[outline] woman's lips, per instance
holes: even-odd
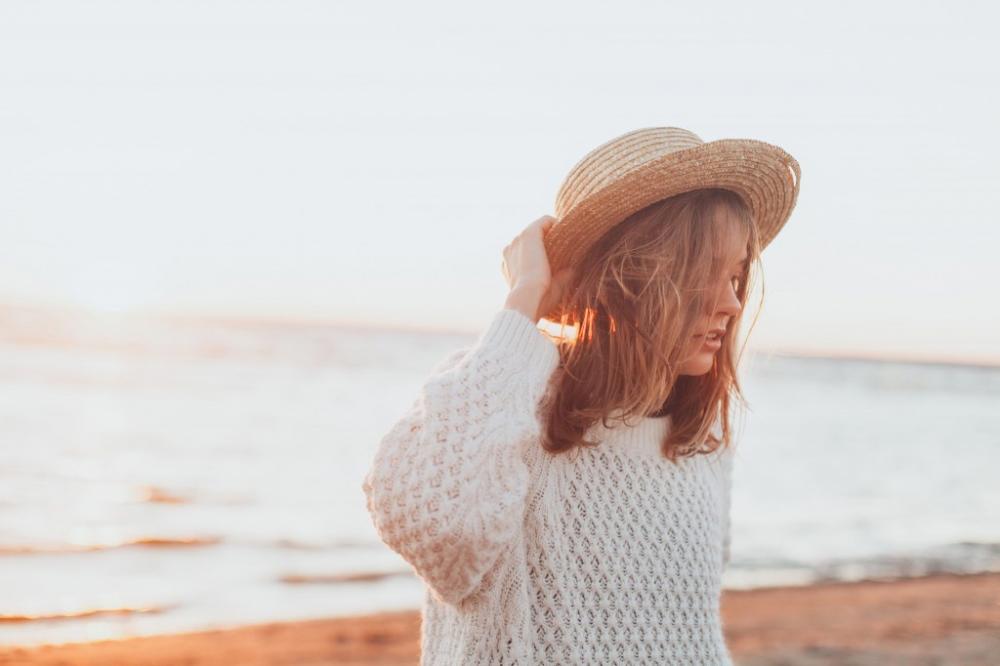
[[[722,342],[722,338],[710,339],[706,337],[701,335],[697,335],[696,338],[703,338],[703,347],[708,349],[717,350],[721,348]]]

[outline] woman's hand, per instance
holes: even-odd
[[[535,322],[555,305],[562,296],[573,273],[571,268],[564,269],[553,277],[543,241],[544,235],[556,221],[552,216],[544,215],[526,227],[503,249],[502,272],[510,288],[505,307],[518,310]]]

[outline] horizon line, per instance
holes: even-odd
[[[16,310],[76,318],[142,320],[174,322],[195,322],[255,326],[300,327],[326,327],[367,331],[384,331],[422,335],[448,335],[474,337],[482,333],[481,328],[456,326],[439,327],[417,324],[381,323],[320,316],[312,317],[301,315],[230,313],[207,313],[160,310],[142,310],[110,311],[70,305],[8,303],[0,303],[0,314],[5,310]],[[958,355],[908,354],[852,350],[814,350],[791,347],[760,347],[748,345],[747,350],[756,355],[775,356],[798,359],[873,362],[1000,369],[1000,357],[982,358]]]

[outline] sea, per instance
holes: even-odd
[[[231,627],[251,623],[331,617],[419,607],[424,587],[405,562],[379,540],[366,510],[361,484],[381,437],[412,401],[430,370],[452,350],[475,341],[476,333],[403,330],[297,321],[148,316],[53,311],[14,307],[0,309],[0,643],[11,646],[71,642]],[[749,407],[738,423],[732,511],[732,558],[722,583],[727,589],[1000,570],[1000,367],[795,356],[751,351],[744,354],[741,382]]]

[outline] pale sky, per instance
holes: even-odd
[[[649,126],[684,126],[704,139],[755,138],[779,145],[800,160],[803,187],[791,220],[764,254],[766,297],[750,347],[793,351],[1000,361],[1000,222],[996,213],[1000,192],[997,15],[988,3],[663,3],[558,3],[195,1],[50,2],[5,0],[0,6],[0,304],[65,305],[102,309],[294,318],[478,330],[503,303],[506,287],[499,267],[502,248],[529,222],[553,211],[555,194],[567,171],[590,149],[626,131]]]

